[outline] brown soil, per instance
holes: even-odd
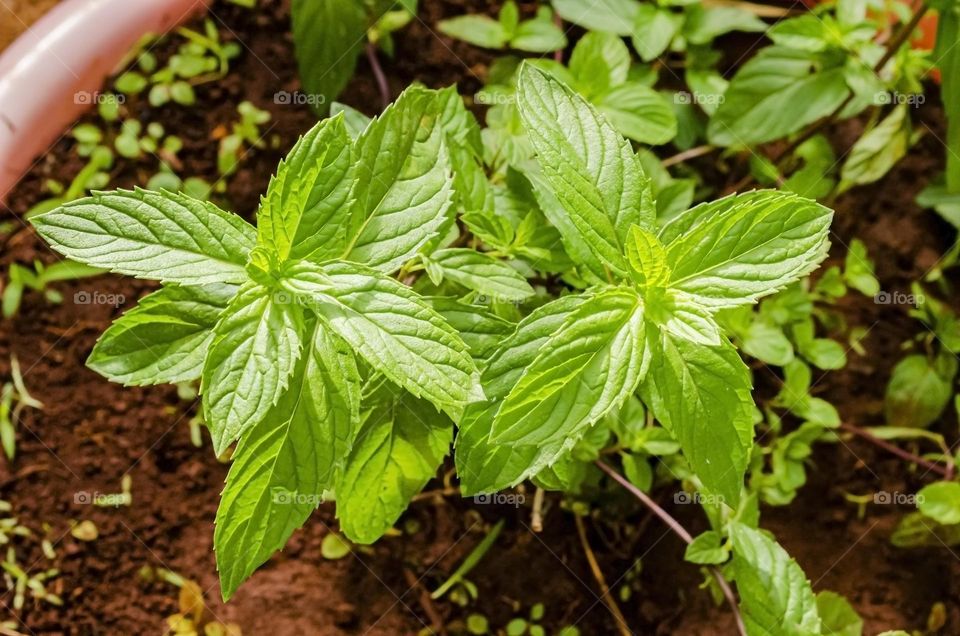
[[[51,8],[61,0],[7,0],[0,4],[0,53],[21,34],[25,31]]]
[[[482,538],[485,522],[505,517],[508,525],[494,548],[470,575],[480,594],[470,611],[442,599],[434,609],[451,628],[472,610],[484,613],[496,627],[544,602],[548,630],[576,622],[584,634],[616,634],[583,554],[572,518],[552,495],[547,498],[544,533],[529,532],[529,507],[482,506],[453,497],[427,497],[413,504],[407,516],[418,529],[334,563],[320,557],[320,542],[336,521],[326,505],[227,605],[220,602],[211,543],[214,515],[226,468],[190,442],[187,422],[196,405],[179,400],[173,388],[130,389],[111,384],[84,367],[84,359],[107,324],[152,288],[148,283],[106,276],[57,286],[66,300],[58,307],[29,292],[17,317],[0,323],[0,378],[8,378],[10,354],[19,357],[31,392],[45,403],[44,411],[28,412],[19,432],[16,462],[0,461],[0,497],[11,502],[19,520],[41,534],[48,523],[61,574],[50,587],[66,600],[63,609],[28,601],[22,613],[9,610],[13,595],[2,595],[4,618],[18,618],[30,634],[161,634],[164,618],[177,610],[175,590],[165,583],[146,583],[138,573],[144,565],[166,567],[198,582],[207,593],[211,617],[238,623],[246,634],[414,634],[431,622],[407,571],[428,590],[438,586]],[[912,492],[927,480],[907,472],[903,464],[857,441],[818,448],[808,484],[792,506],[765,510],[763,519],[820,589],[832,589],[850,598],[866,620],[866,633],[923,626],[932,603],[942,600],[948,607],[947,633],[960,633],[960,564],[941,550],[901,551],[888,546],[889,533],[905,509],[871,507],[862,521],[842,494],[878,491]],[[135,99],[126,108],[143,122],[159,121],[184,139],[183,174],[215,178],[215,132],[235,119],[235,105],[245,98],[273,113],[268,135],[278,137],[276,148],[251,152],[229,184],[224,205],[250,218],[281,155],[316,119],[306,108],[273,104],[275,92],[298,90],[284,0],[262,0],[256,13],[223,2],[214,6],[223,37],[240,39],[247,47],[226,80],[199,88],[200,107],[154,109]],[[630,599],[620,605],[636,634],[714,636],[734,634],[730,612],[712,605],[696,568],[682,562],[682,543],[619,491],[603,494],[601,521],[588,522],[589,537],[608,581],[615,590],[638,559],[642,565]],[[942,150],[929,134],[880,186],[854,190],[837,201],[835,259],[855,235],[866,241],[885,289],[903,291],[947,249],[953,231],[913,203],[914,196],[941,167]],[[865,357],[852,355],[849,367],[817,385],[848,421],[869,425],[880,422],[883,387],[902,343],[919,329],[903,311],[853,297],[843,305],[849,322],[872,327]],[[398,38],[396,59],[383,61],[395,92],[416,79],[436,88],[459,81],[462,94],[474,93],[492,57],[469,46],[433,35],[434,23],[446,15],[493,9],[497,2],[462,0],[422,3],[422,17]],[[46,178],[69,179],[82,167],[69,140],[60,140],[19,185],[0,221],[15,220],[42,197]],[[18,226],[3,242],[0,266],[55,258],[31,231]],[[380,100],[364,59],[342,100],[373,115]],[[85,493],[117,493],[123,474],[133,478],[133,506],[103,509],[85,503]],[[151,162],[120,162],[112,175],[112,186],[143,185],[155,167]],[[35,572],[48,566],[36,542],[18,542],[18,560]],[[692,530],[704,530],[705,522],[695,506],[664,505]],[[92,519],[101,534],[95,542],[81,542],[69,535],[72,521]],[[77,292],[122,295],[119,307],[75,304]],[[917,115],[942,137],[942,113],[927,105]],[[835,132],[838,146],[855,137],[856,122]],[[166,42],[157,48],[162,58],[175,48]]]

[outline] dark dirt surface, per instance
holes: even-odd
[[[491,552],[469,576],[480,592],[475,608],[499,628],[540,601],[547,607],[543,624],[551,630],[575,622],[586,635],[617,633],[583,554],[572,517],[548,495],[543,534],[529,532],[530,507],[483,506],[439,495],[420,498],[406,515],[419,529],[408,536],[388,538],[341,561],[323,560],[320,542],[336,523],[326,505],[227,605],[220,603],[211,543],[216,505],[227,467],[190,443],[188,423],[196,405],[179,400],[175,388],[128,389],[107,382],[84,367],[84,360],[106,325],[152,288],[150,283],[106,276],[57,286],[66,300],[58,307],[29,292],[17,317],[0,323],[0,379],[8,378],[11,353],[21,360],[29,390],[46,404],[43,411],[27,411],[19,432],[16,462],[0,461],[0,497],[11,502],[20,521],[42,535],[45,523],[58,555],[53,564],[63,572],[49,587],[66,601],[62,610],[28,601],[22,613],[10,611],[11,594],[2,595],[2,618],[22,618],[26,634],[162,634],[165,617],[177,611],[175,587],[141,579],[142,566],[166,567],[198,582],[208,596],[208,619],[237,622],[246,634],[414,634],[431,622],[407,574],[434,590],[482,538],[489,522],[505,516],[508,525]],[[832,589],[850,598],[867,623],[865,633],[922,627],[934,601],[946,602],[949,620],[942,634],[960,633],[960,563],[944,550],[901,551],[889,546],[888,535],[906,508],[870,506],[862,521],[843,493],[912,492],[929,479],[858,440],[819,446],[809,469],[809,482],[791,507],[765,509],[763,520],[810,576],[817,590]],[[316,120],[305,108],[273,104],[274,93],[299,89],[287,26],[287,2],[263,0],[256,14],[222,2],[213,8],[224,38],[241,40],[246,47],[228,79],[198,88],[199,107],[154,109],[134,99],[125,108],[143,122],[158,121],[184,138],[182,174],[215,178],[216,136],[235,119],[235,105],[244,98],[273,113],[267,136],[278,137],[277,150],[253,150],[229,183],[222,205],[250,218],[283,151]],[[605,499],[604,522],[587,521],[588,536],[611,588],[618,589],[637,560],[643,565],[622,608],[635,633],[667,636],[724,636],[735,633],[730,613],[701,590],[699,569],[682,562],[682,543],[620,492]],[[942,166],[942,149],[931,133],[879,186],[857,189],[838,199],[834,259],[840,260],[854,235],[866,242],[885,290],[903,291],[949,247],[953,230],[914,204],[914,196]],[[865,425],[881,422],[883,389],[902,343],[921,328],[901,309],[850,296],[842,308],[850,323],[870,327],[865,358],[851,354],[849,368],[823,378],[816,391],[837,405],[845,420]],[[461,94],[470,95],[480,86],[490,55],[431,33],[436,20],[466,11],[495,11],[496,1],[422,2],[421,19],[397,37],[397,59],[383,61],[395,93],[415,79],[437,88],[459,81]],[[40,159],[12,196],[0,222],[13,220],[42,198],[45,178],[70,179],[82,166],[67,138]],[[20,227],[0,242],[0,279],[9,263],[56,260],[34,234]],[[364,59],[342,100],[372,115],[380,99]],[[117,493],[123,474],[132,476],[133,506],[108,509],[87,504],[87,493]],[[146,183],[154,163],[119,161],[111,185],[126,187]],[[704,530],[705,521],[695,506],[671,505],[669,493],[660,494],[665,507],[693,531]],[[17,558],[33,572],[49,567],[36,542],[20,541]],[[98,540],[84,543],[69,535],[72,521],[91,519],[100,531]],[[468,612],[444,600],[434,609],[452,629]],[[118,306],[77,304],[76,293],[122,296]],[[942,114],[929,105],[916,115],[942,138]],[[856,121],[834,132],[838,147],[856,135]],[[162,58],[176,47],[167,41],[156,47]]]
[[[41,17],[61,0],[5,0],[0,6],[0,53],[20,35],[27,30]]]

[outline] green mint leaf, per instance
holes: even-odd
[[[360,111],[345,104],[338,102],[334,102],[331,106],[331,116],[335,116],[342,113],[345,128],[351,141],[355,141],[366,129],[369,125],[372,119]]]
[[[453,172],[454,204],[448,209],[438,233],[423,248],[423,253],[429,253],[444,244],[449,236],[459,234],[456,224],[456,214],[458,210],[484,210],[492,207],[492,191],[483,163],[484,148],[480,127],[472,113],[467,109],[455,85],[437,92],[440,114],[440,125],[444,132]]]
[[[855,185],[864,185],[877,181],[887,174],[894,165],[906,155],[911,143],[911,124],[908,112],[908,105],[904,103],[899,105],[875,127],[863,134],[854,144],[841,170],[841,184],[838,192],[844,191]]]
[[[816,599],[804,572],[782,547],[762,532],[734,521],[729,528],[729,534],[734,548],[733,573],[741,599],[741,611],[749,634],[776,634],[780,636],[807,636],[821,633],[821,622],[817,612]]]
[[[652,335],[648,344],[651,348],[652,360],[649,370],[641,386],[641,393],[656,418],[680,444],[686,458],[708,493],[723,497],[724,502],[735,509],[739,501],[744,475],[753,441],[751,381],[749,372],[734,348],[727,341],[718,347],[708,347],[666,334]]]
[[[625,252],[630,270],[631,277],[639,284],[646,287],[663,287],[669,282],[671,274],[667,259],[666,249],[656,236],[650,232],[638,226],[633,226],[630,231],[630,235],[626,242]]]
[[[648,62],[662,55],[670,45],[684,20],[680,14],[675,14],[667,8],[661,8],[654,4],[645,3],[639,6],[632,33],[632,43],[643,61]]]
[[[601,96],[594,102],[599,110],[622,135],[641,143],[655,145],[665,144],[676,137],[678,130],[678,122],[673,108],[658,91],[637,82],[628,82],[613,89]]]
[[[456,331],[420,297],[408,287],[374,270],[354,263],[332,262],[321,267],[307,263],[296,264],[287,271],[283,283],[288,291],[308,301],[312,310],[377,371],[416,396],[424,398],[457,418],[466,403],[483,398],[478,372],[465,344]]]
[[[319,112],[326,112],[327,106],[336,99],[354,74],[357,58],[367,38],[368,19],[364,5],[353,0],[293,0],[291,11],[292,26],[296,55],[304,88],[313,97]]]
[[[463,15],[438,22],[437,27],[440,32],[448,36],[480,47],[494,49],[502,49],[507,45],[510,35],[501,22],[484,15]]]
[[[355,200],[350,227],[351,244],[345,258],[384,272],[394,271],[413,256],[445,226],[454,195],[450,158],[444,132],[440,124],[440,105],[437,93],[416,87],[408,90],[378,118],[374,119],[357,141],[354,155],[355,185],[352,195]]]
[[[498,19],[505,31],[508,37],[512,37],[520,23],[520,13],[517,4],[512,0],[507,0],[500,9]]]
[[[729,559],[730,554],[729,549],[723,546],[723,536],[719,532],[711,530],[698,535],[686,548],[684,558],[687,562],[704,565],[718,565],[723,563]]]
[[[634,0],[605,0],[599,3],[593,0],[553,0],[551,3],[554,9],[563,19],[591,31],[600,31],[612,33],[621,36],[626,36],[631,34],[641,3]]]
[[[770,45],[744,64],[732,79],[723,101],[710,121],[708,128],[708,138],[712,144],[727,146],[743,146],[768,142],[785,137],[830,114],[848,98],[849,91],[841,68],[812,71],[820,65],[812,53]]]
[[[467,288],[478,292],[497,302],[519,301],[532,296],[535,292],[523,276],[508,264],[489,255],[469,248],[450,248],[435,252],[426,260],[428,271],[434,271],[442,279],[448,279]]]
[[[952,355],[946,354],[933,361],[923,354],[914,354],[903,359],[894,368],[886,389],[885,398],[885,418],[888,425],[925,428],[938,419],[948,404],[953,393],[953,382],[957,372],[957,361]]]
[[[196,200],[181,194],[137,189],[133,191],[120,190],[108,193],[100,193],[62,205],[54,210],[31,219],[38,233],[57,251],[75,261],[117,273],[187,285],[201,285],[211,283],[244,283],[248,278],[245,269],[248,255],[255,243],[255,229],[238,216],[221,210],[211,203]]]
[[[388,384],[381,390],[382,396],[366,419],[347,458],[337,489],[337,514],[344,534],[355,543],[368,544],[377,540],[393,525],[406,508],[411,498],[433,478],[449,449],[453,432],[452,422],[436,412],[430,404],[406,394],[395,396]]]
[[[659,290],[654,288],[647,295],[647,317],[649,321],[659,326],[668,333],[688,341],[709,346],[717,346],[721,344],[721,339],[719,327],[710,311],[699,303],[691,295],[676,289]]]
[[[572,444],[593,424],[611,410],[617,409],[635,389],[643,375],[648,357],[645,350],[643,302],[634,289],[610,288],[595,295],[578,308],[547,342],[501,405],[491,429],[491,442],[501,444],[536,445],[562,440]]]
[[[136,307],[114,322],[102,335],[88,358],[87,366],[112,381],[128,385],[144,385],[192,381],[200,378],[205,357],[213,337],[213,330],[221,315],[237,291],[236,287],[223,284],[214,284],[201,287],[167,286],[143,298]]]
[[[249,282],[240,291],[223,313],[214,330],[214,340],[207,355],[202,375],[201,389],[205,421],[210,430],[215,452],[219,455],[246,430],[261,421],[278,400],[285,389],[299,357],[304,328],[302,310],[282,294]]]
[[[217,514],[214,542],[223,596],[228,599],[242,582],[277,550],[284,546],[292,533],[303,524],[322,499],[325,491],[334,489],[336,472],[350,448],[359,416],[360,380],[353,354],[344,342],[320,325],[314,325],[306,350],[294,372],[289,387],[263,420],[245,434],[235,453]]]
[[[503,339],[513,333],[515,325],[477,305],[465,304],[449,298],[437,297],[426,299],[435,311],[443,317],[445,321],[459,333],[475,361],[487,360],[501,345]]]
[[[500,405],[552,335],[561,328],[571,314],[586,301],[586,296],[566,296],[539,307],[517,325],[516,329],[489,359],[482,376],[483,386],[488,401],[470,404],[459,422],[455,459],[462,492],[465,496],[495,492],[516,484],[556,461],[564,450],[562,443],[537,446],[494,445],[489,442],[491,426]]]
[[[660,238],[667,246],[667,258],[672,271],[671,286],[689,293],[699,302],[714,309],[755,302],[760,297],[773,293],[813,271],[826,256],[829,245],[828,236],[833,213],[827,208],[791,193],[772,191],[758,191],[732,196],[697,206],[672,220],[661,230]]]
[[[632,61],[629,50],[621,38],[611,33],[597,32],[589,32],[580,39],[572,52],[569,64],[569,71],[573,76],[581,93],[589,99],[603,94],[612,88],[621,85],[627,81]]]
[[[828,590],[824,590],[816,594],[817,610],[822,622],[822,635],[827,636],[863,636],[863,621],[853,607],[843,596]]]
[[[768,30],[768,25],[750,11],[736,7],[705,7],[699,4],[688,6],[686,11],[687,17],[683,27],[683,34],[686,41],[695,44],[709,44],[717,37],[733,31],[748,32],[762,32]]]
[[[775,44],[785,47],[804,51],[817,52],[823,51],[832,46],[831,38],[834,36],[825,20],[816,15],[808,14],[779,22],[770,28],[767,33],[770,38]]]
[[[536,53],[546,53],[565,49],[568,43],[565,33],[553,21],[553,13],[546,7],[540,7],[535,18],[521,22],[510,40],[510,46],[514,49]]]
[[[272,249],[280,263],[290,258],[300,259],[307,258],[320,261],[335,257],[342,253],[347,244],[346,225],[349,209],[348,198],[352,184],[350,178],[351,146],[342,115],[321,122],[305,134],[281,163],[270,183],[257,215],[258,231],[258,245]]]
[[[631,226],[635,224],[648,229],[653,225],[653,209],[648,180],[630,145],[595,108],[565,85],[532,65],[525,64],[521,67],[518,83],[518,109],[530,142],[535,150],[544,179],[569,218],[570,225],[558,227],[562,234],[577,233],[575,240],[585,245],[598,260],[587,264],[598,277],[607,278],[602,265],[608,266],[621,276],[627,273],[622,247]]]
[[[943,525],[951,525],[960,524],[960,484],[953,482],[937,482],[926,486],[919,491],[916,498],[919,511],[925,516]]]

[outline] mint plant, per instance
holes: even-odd
[[[342,532],[354,543],[370,543],[386,533],[442,463],[457,430],[455,460],[463,494],[491,493],[529,479],[546,488],[570,490],[611,434],[635,436],[633,447],[664,456],[703,492],[719,498],[718,510],[739,511],[745,504],[744,477],[753,446],[751,375],[717,319],[718,312],[751,304],[813,271],[827,254],[831,210],[793,193],[758,191],[725,197],[658,220],[653,183],[630,144],[601,112],[557,78],[527,63],[517,75],[517,108],[526,155],[500,179],[487,180],[482,133],[456,92],[410,88],[379,117],[368,122],[342,112],[309,130],[280,165],[257,211],[257,228],[208,202],[163,191],[98,192],[30,220],[50,246],[75,261],[163,284],[110,327],[97,343],[87,364],[109,379],[129,385],[201,381],[203,414],[218,456],[238,442],[218,513],[214,541],[225,599],[289,537],[323,499],[335,499]],[[627,431],[614,420],[625,409],[649,410],[663,428]],[[548,285],[536,281],[543,272],[554,278]]]
[[[532,66],[524,64],[519,77],[518,106],[530,143],[537,153],[535,180],[541,200],[556,208],[552,214],[571,257],[592,285],[585,293],[566,296],[533,311],[488,362],[483,375],[487,401],[467,407],[456,449],[458,469],[465,494],[495,491],[515,484],[562,460],[591,427],[616,410],[638,389],[645,403],[680,444],[704,488],[736,506],[752,441],[750,375],[713,317],[718,310],[751,303],[811,272],[826,255],[830,210],[791,194],[761,191],[729,197],[693,208],[657,229],[649,181],[629,145],[595,109],[560,82]]]
[[[132,386],[201,380],[204,415],[218,455],[241,438],[223,496],[215,538],[225,597],[305,520],[326,491],[337,492],[342,525],[354,541],[371,541],[391,526],[410,498],[433,474],[452,438],[452,425],[438,410],[457,418],[468,401],[482,397],[477,370],[460,335],[423,298],[387,275],[415,255],[448,220],[453,197],[448,149],[441,126],[439,94],[411,88],[352,144],[340,116],[322,122],[299,141],[273,178],[259,210],[257,228],[211,204],[177,194],[139,190],[98,193],[32,219],[39,233],[57,250],[79,262],[164,283],[119,320],[99,339],[88,364],[110,379]]]
[[[534,18],[521,21],[518,5],[512,0],[508,0],[501,8],[496,20],[484,15],[464,15],[438,22],[438,29],[444,34],[478,46],[494,49],[509,48],[536,53],[545,53],[566,48],[567,40],[563,31],[554,23],[553,13],[549,7],[539,7]]]
[[[528,62],[555,75],[597,107],[622,135],[641,143],[657,145],[671,141],[677,134],[677,119],[669,102],[651,86],[657,76],[647,67],[633,65],[628,47],[618,36],[609,33],[589,32],[580,39],[572,51],[568,66],[551,59],[535,59]],[[520,62],[514,58],[503,58],[490,82],[478,96],[478,101],[494,104],[496,108],[507,112],[488,115],[488,122],[497,122],[516,116],[512,102],[516,91],[516,71]],[[511,135],[510,126],[490,127],[504,135]]]

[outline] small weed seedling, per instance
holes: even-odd
[[[485,15],[466,15],[438,22],[438,29],[444,34],[484,48],[499,49],[509,48],[536,53],[544,53],[564,49],[567,45],[567,40],[563,31],[555,24],[552,10],[547,6],[539,7],[534,18],[521,21],[519,9],[514,0],[509,0],[502,5],[497,21]]]
[[[260,127],[270,121],[271,115],[266,111],[259,109],[250,102],[244,101],[238,105],[237,110],[240,117],[239,121],[233,124],[231,132],[220,140],[217,163],[220,174],[224,177],[232,175],[238,168],[245,147],[262,148],[266,145]]]
[[[151,106],[159,107],[172,102],[185,106],[192,106],[196,103],[195,86],[223,78],[229,70],[229,62],[241,53],[241,46],[235,42],[223,43],[214,22],[206,20],[203,34],[186,28],[179,28],[176,33],[186,39],[176,54],[172,56],[166,66],[159,69],[156,57],[148,51],[141,52],[153,38],[143,40],[132,55],[136,60],[137,66],[120,75],[115,82],[117,92],[127,96],[139,95],[148,90],[148,99]]]
[[[24,383],[17,357],[15,355],[11,357],[11,382],[4,384],[0,393],[0,443],[8,460],[13,462],[16,452],[16,428],[23,410],[27,408],[42,409],[43,404],[31,396]]]
[[[63,296],[57,291],[48,287],[51,283],[75,280],[101,275],[105,270],[70,261],[64,261],[45,266],[40,261],[36,261],[31,269],[15,263],[10,266],[8,274],[8,281],[4,288],[2,298],[2,311],[5,318],[12,318],[19,310],[25,290],[32,290],[43,294],[48,303],[59,304],[63,301]]]

